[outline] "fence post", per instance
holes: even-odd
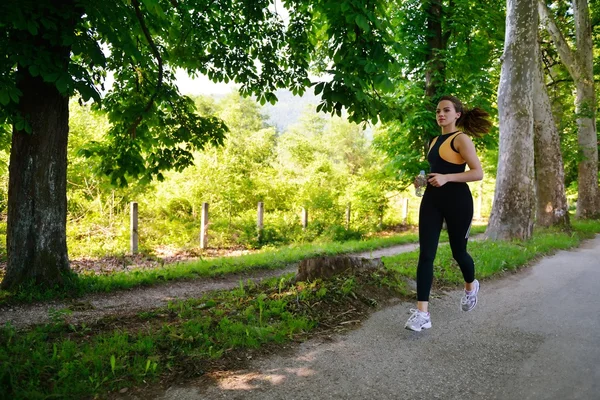
[[[351,203],[349,203],[347,204],[346,213],[346,228],[348,231],[350,227],[351,215]]]
[[[131,202],[130,205],[130,250],[131,254],[136,254],[138,251],[138,202]]]
[[[208,242],[207,232],[208,228],[208,203],[202,203],[201,220],[200,243],[200,248],[203,249],[207,248]]]
[[[407,224],[408,214],[408,198],[404,198],[403,201],[403,209],[402,213],[403,223],[406,224]]]
[[[262,202],[258,202],[257,217],[257,239],[259,243],[262,241],[263,232],[264,224],[264,203]]]
[[[303,207],[302,210],[302,225],[303,229],[306,229],[308,225],[308,211],[307,209]]]

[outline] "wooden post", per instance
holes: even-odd
[[[349,203],[347,204],[346,213],[346,228],[348,231],[350,227],[351,215],[351,203]]]
[[[408,216],[408,197],[404,198],[403,200],[402,215],[403,223],[406,224],[407,224]]]
[[[264,203],[262,202],[258,202],[257,219],[257,237],[259,244],[262,240],[263,231],[264,225]]]
[[[130,250],[131,254],[136,254],[138,251],[138,203],[136,202],[131,202],[130,205]]]
[[[201,220],[200,243],[200,248],[203,249],[207,248],[208,242],[207,232],[208,230],[208,203],[202,203]]]
[[[303,207],[302,210],[302,225],[303,229],[306,229],[308,225],[308,211],[307,209]]]

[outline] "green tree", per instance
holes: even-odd
[[[88,153],[101,159],[100,167],[117,185],[140,179],[163,178],[163,171],[169,169],[181,170],[193,163],[193,153],[211,143],[222,144],[227,129],[219,119],[195,115],[193,101],[179,94],[174,83],[174,68],[182,68],[192,74],[202,73],[214,81],[234,81],[240,84],[242,95],[255,95],[261,103],[277,101],[273,93],[278,88],[289,88],[299,95],[312,84],[323,99],[318,110],[340,113],[345,107],[354,121],[393,116],[382,95],[391,88],[388,71],[392,70],[392,59],[387,50],[391,42],[388,32],[386,2],[379,0],[360,1],[356,0],[336,1],[285,0],[284,5],[289,11],[289,24],[269,9],[274,1],[210,0],[139,0],[108,2],[85,0],[8,0],[0,4],[0,124],[12,124],[12,140],[10,160],[7,244],[8,260],[7,272],[2,284],[3,289],[13,289],[28,281],[47,286],[59,285],[69,270],[65,231],[67,206],[66,189],[69,98],[79,93],[84,102],[92,99],[107,112],[111,128],[105,141],[92,146]],[[310,82],[307,70],[317,61],[326,66],[331,79],[320,82]],[[114,85],[102,99],[99,93],[109,72],[114,76]]]
[[[504,2],[499,0],[476,1],[462,0],[449,2],[408,0],[395,3],[391,8],[395,36],[399,46],[394,48],[400,67],[399,74],[392,77],[396,88],[400,116],[396,121],[386,124],[376,131],[375,145],[388,155],[393,168],[401,172],[400,178],[404,186],[410,183],[419,170],[427,168],[424,157],[429,140],[439,132],[433,113],[438,98],[444,94],[452,94],[460,98],[467,106],[480,106],[493,115],[495,111],[496,91],[500,69],[499,59],[501,54],[504,34]],[[480,148],[493,148],[497,146],[496,135],[488,135],[475,144]]]

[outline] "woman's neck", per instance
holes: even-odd
[[[447,134],[454,133],[458,131],[458,130],[454,124],[442,127],[442,135]]]

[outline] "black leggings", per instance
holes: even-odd
[[[443,222],[445,219],[453,257],[457,262],[462,272],[465,282],[470,283],[474,281],[474,261],[467,252],[467,243],[473,215],[473,202],[470,190],[466,183],[455,183],[451,182],[439,187],[428,186],[421,201],[419,219],[419,235],[420,251],[417,269],[417,301],[428,301],[433,280],[433,265],[436,254]]]

